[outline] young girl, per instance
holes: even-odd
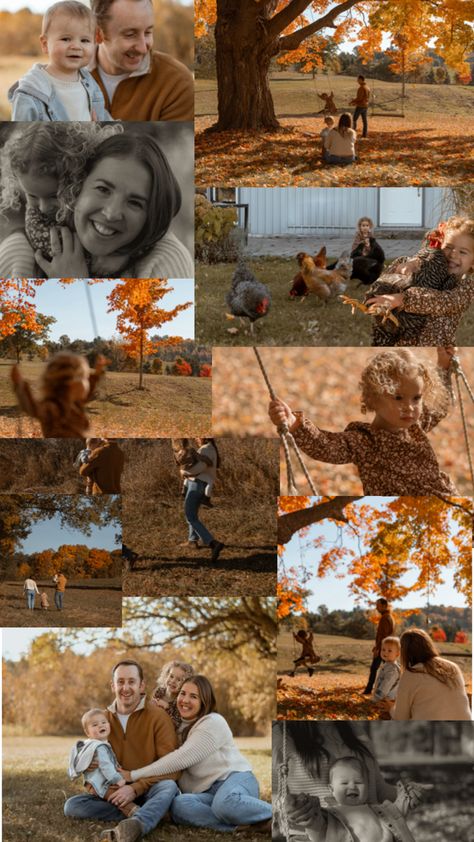
[[[441,472],[434,452],[426,435],[447,413],[449,405],[449,393],[444,382],[455,348],[438,348],[438,364],[440,372],[414,355],[410,350],[387,350],[373,356],[361,374],[362,412],[374,412],[372,423],[351,422],[342,433],[321,431],[299,412],[295,412],[278,397],[270,402],[269,411],[270,418],[277,427],[286,422],[298,446],[312,458],[335,464],[353,463],[357,466],[365,494],[381,496],[400,495],[457,495],[456,488],[446,474]]]
[[[152,135],[127,133],[112,136],[99,145],[85,163],[82,171],[68,186],[59,199],[60,211],[67,225],[51,230],[51,261],[44,257],[40,250],[34,256],[46,277],[107,277],[152,278],[158,277],[191,278],[194,273],[194,264],[188,251],[168,228],[181,207],[181,191],[164,154]]]
[[[331,129],[325,140],[324,161],[330,164],[349,164],[355,162],[355,150],[356,132],[351,128],[352,124],[351,114],[347,113],[343,113],[340,117],[337,128]]]
[[[310,665],[314,665],[320,661],[320,657],[315,653],[313,646],[313,634],[304,630],[299,630],[296,634],[293,633],[294,640],[302,646],[302,651],[300,656],[294,660],[294,668],[290,675],[294,676],[297,667],[301,664],[306,664],[307,666],[309,676],[311,677],[314,671]]]
[[[370,238],[374,236],[374,224],[372,219],[366,216],[362,216],[358,221],[351,248],[351,258],[355,251],[360,246],[362,246],[361,254],[367,256],[370,243]]]
[[[85,358],[69,352],[63,351],[54,355],[46,365],[42,378],[42,396],[39,400],[35,398],[28,382],[24,380],[17,364],[13,367],[11,377],[21,409],[30,416],[39,420],[43,436],[49,438],[85,438],[89,428],[89,421],[85,411],[85,404],[93,398],[95,388],[105,369],[105,358],[101,356],[97,358],[95,370],[91,370]]]
[[[418,332],[414,335],[403,333],[394,344],[403,345],[447,346],[455,343],[455,336],[461,317],[474,300],[474,219],[464,216],[455,216],[440,224],[436,232],[432,232],[428,239],[429,245],[433,248],[440,248],[447,260],[448,275],[454,278],[454,284],[443,291],[412,286],[400,293],[377,295],[367,300],[367,305],[382,305],[390,310],[397,308],[408,314],[420,314],[426,316]],[[389,268],[398,270],[409,269],[413,259],[401,258]]]
[[[253,830],[270,833],[272,810],[271,804],[259,799],[259,787],[250,765],[235,745],[232,733],[226,720],[216,712],[216,702],[212,687],[207,678],[201,675],[195,675],[184,682],[179,693],[177,703],[179,713],[188,726],[184,732],[183,745],[148,766],[132,771],[122,771],[126,781],[137,781],[144,777],[167,775],[182,770],[179,784],[182,794],[175,797],[171,807],[172,818],[178,824],[205,827],[220,831],[231,831],[240,826],[251,825]]]
[[[184,681],[192,677],[194,673],[193,667],[189,664],[177,660],[173,660],[164,665],[158,677],[156,686],[153,692],[152,699],[156,705],[162,707],[168,714],[172,720],[177,730],[183,722],[177,706],[177,700],[178,694]]]
[[[64,222],[66,211],[64,196],[71,184],[76,182],[94,148],[107,137],[123,130],[121,126],[114,124],[102,127],[97,123],[69,123],[57,122],[45,124],[33,122],[11,132],[0,154],[0,212],[15,228],[0,244],[0,277],[40,277],[35,261],[34,255],[37,250],[47,258],[51,258],[51,227]]]

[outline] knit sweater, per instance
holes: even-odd
[[[455,686],[445,684],[433,676],[426,673],[423,664],[417,664],[412,667],[412,671],[405,670],[401,676],[395,705],[390,712],[393,720],[419,720],[426,721],[439,720],[462,721],[471,720],[471,714],[462,673],[457,664],[450,662],[457,675]],[[437,660],[447,662],[440,658]]]
[[[42,274],[38,274],[36,269],[33,249],[27,239],[24,230],[17,230],[8,235],[0,244],[0,278],[9,278],[18,277],[25,278],[42,277]]]
[[[184,770],[180,780],[180,788],[185,793],[196,793],[205,792],[215,781],[226,779],[232,772],[243,771],[251,771],[251,767],[235,746],[232,733],[226,721],[220,714],[211,713],[199,719],[192,727],[183,745],[163,758],[144,767],[135,769],[131,774],[132,780],[136,781],[143,776],[171,774],[180,770]]]
[[[183,64],[167,54],[155,51],[147,54],[140,68],[119,83],[110,102],[97,66],[90,68],[93,76],[101,88],[107,109],[115,120],[136,121],[162,121],[167,120],[192,121],[194,117],[194,86],[192,74]]]
[[[458,495],[456,488],[448,476],[440,470],[436,456],[426,434],[444,417],[446,413],[430,411],[424,408],[419,422],[404,430],[390,431],[374,428],[368,423],[352,422],[341,432],[329,432],[318,429],[306,417],[293,433],[297,445],[310,457],[325,462],[336,464],[352,463],[356,465],[362,482],[364,494],[379,496],[405,495],[416,496],[439,494]]]
[[[155,244],[149,253],[137,261],[135,265],[127,267],[120,271],[120,278],[138,278],[142,279],[163,278],[194,278],[194,262],[189,252],[172,232],[168,232],[165,236]]]
[[[117,714],[115,701],[108,707],[107,714],[111,727],[109,741],[121,767],[128,770],[143,764],[150,764],[157,758],[162,758],[176,748],[177,740],[173,723],[164,710],[147,702],[144,695],[135,710],[129,715],[125,734]],[[178,770],[172,771],[151,772],[144,777],[132,784],[137,797],[148,790],[151,785],[159,780],[168,779],[177,780],[179,776]]]
[[[337,130],[337,129],[333,128],[329,133],[326,139],[325,146],[326,150],[332,155],[346,157],[350,157],[355,155],[355,150],[356,132],[352,129],[347,129],[343,135]]]

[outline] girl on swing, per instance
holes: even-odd
[[[106,361],[102,355],[97,358],[95,369],[90,369],[86,359],[79,355],[64,350],[55,354],[48,362],[42,376],[42,394],[40,398],[35,397],[29,383],[23,379],[19,366],[15,365],[11,373],[12,382],[21,409],[31,417],[38,420],[41,426],[42,433],[45,438],[86,438],[89,428],[89,420],[85,411],[85,404],[93,398],[96,385],[104,373]]]
[[[296,642],[302,646],[301,654],[294,661],[294,669],[289,675],[293,677],[298,666],[306,664],[310,678],[313,674],[314,670],[311,666],[318,663],[321,659],[315,652],[313,646],[313,633],[301,629],[294,633],[293,631],[293,637]]]
[[[447,379],[447,373],[456,348],[450,346],[437,348],[438,368],[418,357],[409,349],[385,350],[373,356],[362,372],[360,384],[362,413],[372,412],[374,416],[371,423],[351,422],[343,432],[330,432],[319,429],[300,412],[294,411],[278,397],[270,402],[268,415],[277,428],[286,423],[298,446],[313,459],[335,464],[354,463],[358,469],[364,493],[379,496],[459,495],[450,478],[441,470],[427,435],[447,414],[450,402]]]

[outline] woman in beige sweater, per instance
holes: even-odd
[[[356,131],[351,128],[352,122],[350,113],[343,113],[340,117],[337,128],[331,129],[325,138],[323,156],[324,162],[330,164],[341,164],[343,165],[352,163],[356,160],[355,151]]]
[[[393,720],[471,720],[471,714],[462,673],[458,666],[450,661],[440,657],[439,653],[428,634],[423,630],[414,628],[404,632],[401,637],[401,648],[400,657],[402,673],[395,702],[385,702]]]

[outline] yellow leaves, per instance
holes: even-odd
[[[312,505],[312,498],[303,496],[283,496],[279,498],[279,507],[281,512],[286,513],[306,508],[310,505]]]

